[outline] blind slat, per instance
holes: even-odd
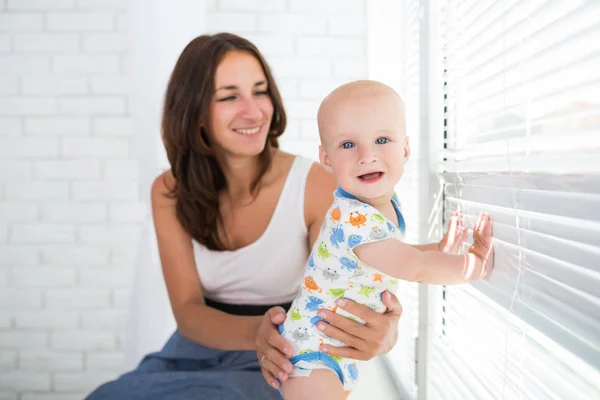
[[[564,217],[577,218],[584,220],[600,222],[600,215],[594,212],[599,208],[600,196],[594,195],[572,195],[562,192],[547,192],[519,189],[514,189],[491,187],[462,187],[460,193],[447,192],[449,199],[459,201],[462,199],[477,203],[488,204],[510,208],[518,204],[520,210],[533,211],[540,213],[553,214]],[[573,208],[560,207],[560,204],[565,204],[567,201]]]
[[[597,150],[593,149],[588,153],[579,152],[577,159],[570,155],[518,155],[507,157],[494,157],[471,160],[453,163],[445,162],[441,167],[446,172],[462,173],[479,172],[484,170],[490,172],[521,171],[550,172],[559,174],[581,172],[596,173],[600,172],[600,166],[598,162],[598,155]]]

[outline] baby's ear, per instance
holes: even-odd
[[[323,146],[321,144],[319,147],[319,156],[320,162],[325,169],[326,170],[330,173],[332,172],[331,169],[331,164],[328,156]]]
[[[405,138],[404,155],[405,161],[408,161],[409,157],[410,159],[410,155],[411,151],[410,150],[409,137],[407,137]]]

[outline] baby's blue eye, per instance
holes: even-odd
[[[381,137],[376,140],[376,144],[385,144],[389,142],[389,139],[384,137]]]
[[[354,144],[351,142],[345,142],[341,144],[341,147],[345,149],[349,149],[354,147]]]

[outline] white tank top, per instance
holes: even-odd
[[[256,241],[249,245],[233,251],[212,251],[195,241],[193,243],[195,261],[202,285],[205,297],[214,301],[230,304],[267,305],[291,302],[297,294],[309,254],[308,232],[306,227],[304,215],[304,203],[306,180],[313,161],[297,156],[292,164],[273,214],[265,231]]]

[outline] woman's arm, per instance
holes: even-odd
[[[215,349],[224,350],[255,350],[256,334],[263,317],[234,316],[206,306],[204,300],[201,282],[195,264],[191,238],[185,231],[176,217],[175,200],[167,196],[169,190],[174,184],[174,179],[171,173],[167,171],[155,179],[151,193],[153,215],[163,273],[167,288],[172,309],[179,329],[182,335],[190,340]]]

